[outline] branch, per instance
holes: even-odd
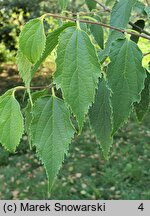
[[[148,55],[150,55],[150,52],[143,54],[144,58],[145,57]]]
[[[133,23],[129,21],[129,23],[132,27],[136,27],[139,31],[140,30],[141,33],[144,33],[150,36],[150,33],[141,28]],[[98,3],[104,10],[104,11],[109,12],[111,12],[111,10],[106,6],[97,0],[92,0]],[[148,6],[149,5],[148,0],[147,1]]]
[[[65,16],[67,14],[74,16],[77,16],[77,14],[82,15],[93,15],[101,13],[99,12],[104,13],[104,11],[96,11],[90,12],[92,11],[88,12],[81,12],[83,11],[76,13],[75,13],[68,11],[63,11]]]
[[[97,0],[92,0],[95,2],[99,5],[105,10],[103,11],[110,12],[112,11],[107,7]]]
[[[123,29],[118,28],[113,26],[110,26],[106,24],[99,22],[94,22],[86,20],[79,20],[74,18],[70,18],[68,17],[62,16],[55,14],[48,13],[44,15],[44,17],[46,16],[50,16],[55,18],[57,19],[61,19],[73,21],[75,22],[78,21],[82,23],[86,23],[94,25],[99,25],[110,29],[115,30],[119,32],[126,33],[131,35],[135,35],[135,36],[144,38],[148,40],[150,40],[150,37],[146,35],[140,34],[133,32]]]
[[[32,87],[31,85],[30,89],[32,90],[45,89],[50,89],[54,87],[55,86],[52,82],[50,85],[46,86],[34,86]]]
[[[55,86],[52,82],[50,85],[46,86],[34,86],[32,87],[31,85],[30,89],[32,90],[45,89],[50,89]],[[16,91],[19,90],[27,90],[27,87],[22,86],[18,86],[14,88]]]
[[[141,28],[135,24],[131,22],[128,23],[133,27],[135,27],[142,33],[144,33],[150,36],[150,33]]]

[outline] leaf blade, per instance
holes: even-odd
[[[58,0],[58,2],[61,8],[61,10],[65,10],[67,8],[69,1],[67,0]]]
[[[25,56],[21,51],[22,50],[18,50],[17,55],[17,64],[20,77],[22,78],[24,82],[26,87],[29,88],[31,80],[31,68],[32,64]]]
[[[97,92],[95,97],[95,101],[93,105],[90,110],[89,114],[90,122],[91,126],[94,131],[96,135],[97,140],[98,140],[104,156],[106,160],[107,159],[108,159],[109,152],[113,142],[113,139],[111,134],[112,132],[112,110],[110,98],[110,91],[107,86],[106,82],[103,78],[103,80],[100,80]]]
[[[29,21],[24,27],[19,37],[19,47],[22,52],[30,62],[34,64],[40,57],[43,52],[45,48],[46,38],[44,30],[43,19],[39,18],[37,18]]]
[[[89,0],[85,0],[85,2],[88,7],[90,11],[94,9],[96,9],[96,7],[97,3],[94,1]]]
[[[19,144],[19,143],[24,131],[24,125],[22,113],[21,113],[19,104],[12,94],[13,90],[10,90],[0,97],[0,141],[6,150],[11,151],[9,152],[14,152]]]
[[[110,24],[111,26],[119,28],[124,29],[126,28],[129,21],[129,19],[131,15],[132,8],[133,8],[137,1],[138,0],[118,0],[120,1],[116,1],[113,7],[111,14]],[[110,31],[109,35],[108,40],[106,43],[104,51],[99,55],[100,62],[103,62],[108,55],[109,57],[109,53],[110,51],[111,45],[114,41],[118,39],[122,39],[124,38],[124,34],[115,30],[110,30]]]
[[[145,11],[147,15],[149,20],[150,20],[150,7],[148,6],[146,7],[145,5],[144,11]]]
[[[104,34],[103,27],[101,26],[91,25],[90,28],[92,35],[93,33],[94,38],[98,44],[101,48],[102,50],[104,47]],[[96,15],[97,16],[93,16],[93,18],[95,18],[98,22],[102,22],[101,21],[100,17]]]
[[[146,114],[149,108],[150,98],[150,75],[147,71],[147,76],[145,80],[145,86],[141,93],[141,99],[139,103],[136,102],[134,105],[134,106],[138,120],[141,122]]]
[[[137,45],[133,42],[126,39],[122,40],[119,40],[113,43],[113,45],[110,54],[111,63],[108,66],[108,71],[107,75],[108,83],[109,86],[112,91],[112,96],[111,98],[113,110],[113,123],[114,121],[113,130],[113,134],[117,131],[120,126],[126,121],[132,109],[132,107],[133,103],[139,101],[140,99],[140,94],[142,90],[144,87],[144,81],[146,76],[144,68],[142,66],[142,54]]]
[[[67,152],[69,148],[70,143],[75,131],[71,123],[70,118],[69,112],[65,105],[63,101],[55,97],[45,97],[37,100],[33,110],[33,119],[31,127],[32,135],[32,139],[35,146],[36,146],[38,155],[44,164],[47,174],[49,181],[49,190],[51,190],[52,186],[60,168],[62,163],[64,160],[64,156]]]
[[[56,61],[57,67],[56,71],[54,75],[54,81],[59,89],[60,86],[61,88],[65,102],[69,105],[78,122],[80,133],[83,126],[84,119],[85,115],[88,111],[89,106],[90,106],[94,99],[95,91],[96,86],[97,88],[98,79],[101,75],[100,70],[100,64],[99,64],[95,49],[86,33],[81,30],[77,30],[73,27],[65,30],[61,36],[60,39],[58,48],[57,57]]]
[[[27,134],[30,147],[31,149],[32,147],[31,132],[32,115],[32,111],[33,107],[31,104],[31,101],[29,100],[28,99],[28,103],[27,105],[24,109],[23,112],[24,110],[25,124],[25,131]],[[33,104],[35,103],[38,98],[44,96],[48,94],[48,90],[46,89],[43,90],[34,92],[35,93],[31,94]]]
[[[43,61],[47,58],[56,46],[58,44],[58,40],[60,35],[62,31],[71,26],[74,26],[75,24],[71,22],[68,22],[66,23],[62,26],[52,32],[51,32],[47,35],[45,49],[42,55],[38,61],[36,62],[31,71],[31,77],[33,78],[34,75]]]
[[[131,11],[134,5],[136,4],[137,0],[119,0],[118,2],[117,0],[112,10],[111,17],[110,25],[116,27],[121,28],[125,28],[127,25],[128,24],[131,13]]]

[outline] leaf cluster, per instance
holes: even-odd
[[[138,46],[139,36],[134,37],[130,37],[117,30],[110,30],[105,44],[104,35],[105,29],[101,26],[94,26],[91,24],[81,24],[78,18],[76,23],[70,22],[61,23],[60,27],[50,32],[46,36],[44,25],[44,18],[51,14],[46,14],[41,17],[30,20],[24,27],[19,37],[19,47],[17,57],[17,62],[20,75],[25,83],[25,87],[17,87],[7,92],[0,97],[0,141],[5,148],[10,151],[15,151],[23,134],[24,128],[28,135],[31,147],[35,146],[37,154],[44,166],[48,177],[49,187],[50,191],[55,179],[69,149],[69,145],[75,134],[81,134],[86,118],[89,118],[91,127],[94,132],[102,150],[104,157],[108,160],[110,149],[113,143],[113,136],[118,130],[128,119],[132,111],[135,110],[140,121],[148,110],[149,104],[149,72],[144,69],[142,65],[143,54]],[[56,47],[56,70],[53,76],[53,83],[50,84],[50,91],[44,90],[36,92],[32,94],[30,83],[38,68],[42,63],[52,52]],[[132,15],[132,11],[137,2],[136,0],[121,0],[115,2],[110,17],[110,26],[116,27],[122,29],[126,29]],[[29,98],[28,104],[24,111],[24,117],[18,103],[15,98],[15,90],[27,90]],[[101,22],[100,13],[95,13],[87,18]],[[90,10],[97,8],[97,4],[90,1],[86,1]],[[58,1],[64,11],[67,7],[70,1]],[[145,26],[138,22],[135,24],[143,30]],[[61,91],[62,97],[57,97],[57,90]],[[76,129],[72,122],[73,116],[76,121]],[[141,33],[137,27],[136,31]]]

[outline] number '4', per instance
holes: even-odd
[[[143,211],[144,209],[143,203],[141,203],[138,208],[139,210]]]

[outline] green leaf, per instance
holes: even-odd
[[[43,19],[41,18],[36,18],[38,19],[33,19],[28,22],[24,27],[20,35],[19,40],[19,47],[21,51],[27,58],[30,62],[34,64],[39,59],[43,52],[45,48],[46,38],[44,30]]]
[[[58,85],[56,86],[61,88],[65,102],[70,106],[73,113],[76,117],[78,122],[80,133],[82,128],[85,116],[88,111],[89,107],[94,100],[95,93],[95,89],[97,86],[98,80],[98,76],[99,78],[101,73],[100,70],[100,64],[99,64],[95,49],[86,33],[73,27],[70,27],[63,32],[60,38],[57,53],[57,57],[56,61],[57,67],[56,71],[54,75],[54,82]]]
[[[25,123],[25,131],[27,134],[28,136],[28,140],[31,148],[31,142],[32,144],[31,137],[31,130],[32,114],[32,108],[33,108],[31,104],[30,100],[28,100],[28,104],[27,105],[24,109]],[[32,101],[34,104],[36,100],[40,97],[44,96],[48,94],[48,90],[46,89],[43,90],[34,92],[31,96],[32,97]]]
[[[20,50],[18,50],[17,55],[17,64],[19,72],[20,77],[22,78],[24,82],[26,87],[28,88],[30,86],[31,78],[31,68],[32,64],[31,63]]]
[[[137,0],[119,0],[118,2],[117,0],[112,10],[111,15],[110,24],[111,26],[119,28],[124,29],[126,28],[129,21],[130,15],[131,17],[131,12],[134,5],[136,4]],[[113,41],[117,40],[115,39],[123,38],[123,34],[117,31],[113,30],[111,30],[110,33],[109,40],[108,38],[109,44],[109,49]]]
[[[38,156],[42,161],[46,169],[47,174],[49,182],[49,190],[51,190],[52,186],[64,159],[65,154],[67,154],[71,140],[75,132],[70,120],[69,111],[62,100],[55,97],[45,97],[37,100],[33,109],[33,119],[31,127],[33,142],[37,149]]]
[[[112,31],[109,36],[105,46],[105,49],[99,52],[98,57],[99,55],[99,60],[102,64],[109,55],[109,51],[110,53],[111,46],[114,41],[118,39],[124,39],[125,37],[125,35],[123,33],[115,31]]]
[[[145,7],[144,11],[145,11],[147,15],[149,20],[150,20],[150,7],[146,6],[148,7]]]
[[[90,28],[91,32],[94,37],[94,38],[98,44],[101,48],[102,50],[104,47],[104,34],[103,27],[101,26],[95,25],[91,25]],[[96,15],[97,16],[93,16],[93,18],[95,18],[98,22],[102,22],[101,21],[100,17]]]
[[[119,0],[118,2],[117,0],[112,10],[111,14],[110,25],[119,28],[124,29],[126,28],[129,21],[130,15],[131,17],[131,12],[134,5],[136,4],[137,0]],[[101,63],[102,63],[109,54],[112,42],[113,42],[118,39],[122,39],[124,38],[124,34],[115,30],[110,30],[110,34],[109,35],[108,40],[106,43],[104,51],[103,51],[99,57]]]
[[[99,86],[96,94],[95,101],[89,113],[90,121],[92,127],[100,144],[101,147],[105,158],[108,159],[108,155],[110,150],[110,148],[113,142],[113,139],[111,135],[112,131],[112,111],[110,99],[110,91],[107,86],[106,83],[106,81],[104,79],[99,82]]]
[[[22,50],[18,50],[17,57],[17,62],[19,73],[25,83],[26,87],[29,87],[30,83],[32,79],[39,67],[46,58],[50,55],[53,50],[57,45],[58,43],[58,39],[60,35],[60,34],[63,30],[67,28],[75,25],[75,24],[71,22],[67,22],[62,26],[52,32],[48,33],[46,40],[45,50],[44,51],[42,55],[39,60],[35,63],[35,64],[31,69],[32,64],[31,63],[25,56],[21,51]]]
[[[149,108],[150,98],[150,75],[147,71],[147,78],[145,80],[145,86],[141,93],[141,99],[139,103],[135,103],[134,106],[138,120],[141,121],[142,121]]]
[[[127,25],[129,21],[130,15],[131,17],[131,12],[134,5],[136,4],[137,0],[119,0],[118,2],[117,0],[113,8],[111,15],[110,25],[115,27],[122,28],[126,28]]]
[[[86,5],[88,6],[89,10],[96,9],[96,4],[98,4],[94,1],[90,0],[85,0]]]
[[[115,2],[117,0],[106,0],[106,5],[108,6],[112,6]]]
[[[62,26],[52,32],[48,33],[46,40],[46,44],[45,49],[42,55],[39,60],[38,60],[34,66],[31,71],[31,77],[33,78],[34,75],[43,61],[47,58],[56,46],[57,46],[59,37],[63,30],[67,28],[75,25],[75,23],[69,22],[66,23]]]
[[[0,97],[0,141],[4,148],[11,152],[15,152],[16,148],[19,144],[19,143],[24,131],[24,126],[23,117],[20,110],[20,106],[14,96],[13,90],[10,90]]]
[[[139,1],[137,1],[133,9],[133,10],[139,14],[140,14],[140,16],[146,13],[144,11],[145,7],[145,4]]]
[[[61,8],[61,10],[65,10],[67,8],[69,1],[70,0],[58,0],[58,2]]]
[[[110,88],[112,91],[112,96],[111,98],[113,110],[113,123],[114,121],[113,130],[113,134],[117,131],[120,126],[127,120],[130,113],[131,112],[133,103],[136,102],[140,101],[140,94],[142,90],[144,87],[144,82],[146,75],[144,68],[142,66],[142,54],[137,45],[133,42],[126,39],[122,40],[118,40],[114,42],[110,53],[110,58],[111,62],[108,67],[107,77],[108,79],[108,84]]]
[[[87,32],[88,31],[88,27],[86,23],[80,23],[80,27],[83,31]]]

